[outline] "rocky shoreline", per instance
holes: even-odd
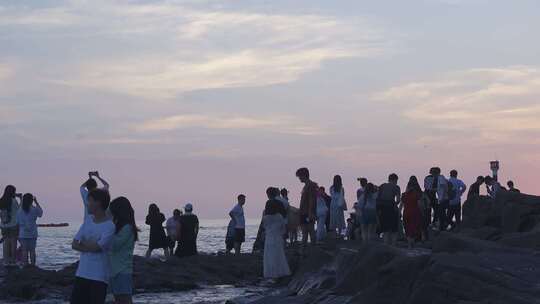
[[[309,248],[305,258],[296,255],[296,249],[289,250],[288,255],[294,275],[276,286],[280,288],[270,295],[263,296],[256,300],[234,299],[227,302],[240,304],[249,303],[255,304],[278,303],[283,304],[318,303],[322,304],[355,303],[402,303],[481,304],[540,303],[540,197],[502,192],[496,200],[483,197],[467,202],[463,207],[464,221],[459,232],[445,232],[432,236],[432,241],[412,250],[389,247],[377,242],[367,245],[354,242],[329,242]],[[172,259],[166,262],[135,257],[134,283],[137,293],[153,293],[191,290],[210,285],[256,286],[261,284],[262,256],[254,254],[246,254],[241,256],[203,255],[182,259]],[[0,290],[0,300],[68,299],[76,265],[72,265],[60,271],[49,271],[38,269],[14,270],[10,280],[3,280]]]

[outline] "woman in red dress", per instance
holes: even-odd
[[[408,243],[409,248],[412,248],[416,240],[421,238],[422,232],[422,218],[421,211],[419,206],[419,202],[422,197],[422,191],[418,182],[417,178],[415,176],[411,176],[407,186],[406,191],[402,196],[403,212],[403,216],[405,227],[405,231]]]

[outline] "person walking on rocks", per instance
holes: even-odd
[[[343,231],[346,227],[344,211],[347,210],[345,199],[345,195],[341,176],[336,175],[333,180],[333,184],[330,189],[331,200],[330,217],[330,228],[335,234],[337,238],[341,237]]]
[[[393,173],[389,175],[388,182],[381,185],[379,187],[377,202],[377,207],[380,213],[380,227],[381,231],[384,235],[384,242],[389,245],[395,245],[397,240],[397,235],[399,223],[399,211],[398,206],[401,199],[401,192],[400,188],[397,184],[398,180],[398,176]]]
[[[165,257],[169,257],[169,242],[165,233],[163,225],[165,221],[165,217],[156,204],[152,203],[149,207],[148,212],[145,223],[150,226],[150,230],[149,247],[146,253],[146,258],[150,258],[153,250],[158,249],[163,249]]]
[[[283,235],[286,231],[286,221],[275,204],[270,204],[265,208],[264,215],[262,222],[264,227],[265,235],[263,265],[263,273],[265,278],[271,279],[275,279],[288,276],[291,274],[286,255],[285,254],[285,247]]]
[[[28,261],[30,258],[30,265],[35,266],[36,264],[36,244],[38,236],[37,218],[42,217],[43,211],[36,198],[31,193],[27,193],[23,196],[21,208],[17,211],[17,221],[19,228],[19,241],[22,246],[22,253],[23,265],[29,265]]]
[[[304,185],[301,196],[299,213],[300,215],[300,221],[302,233],[302,242],[304,249],[308,242],[308,236],[312,243],[315,243],[315,236],[314,225],[316,218],[316,210],[318,186],[316,183],[310,180],[310,174],[308,168],[301,168],[297,170],[296,175],[300,181]]]
[[[237,203],[229,213],[229,215],[234,223],[234,246],[235,254],[238,255],[241,253],[241,246],[245,241],[245,219],[243,207],[246,201],[246,195],[240,194],[237,198]]]
[[[115,228],[115,232],[112,240],[111,249],[109,254],[111,271],[110,289],[115,299],[115,303],[120,304],[131,304],[133,291],[133,255],[135,242],[138,240],[138,229],[135,222],[134,211],[129,200],[124,197],[118,197],[111,202],[109,210],[110,210]]]

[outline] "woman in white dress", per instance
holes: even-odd
[[[330,222],[330,229],[336,232],[336,236],[339,237],[342,235],[342,231],[346,228],[344,210],[346,210],[346,205],[345,198],[344,189],[342,185],[342,180],[341,176],[337,175],[334,178],[333,184],[330,189],[331,199]]]
[[[274,279],[289,276],[291,273],[285,253],[285,245],[283,236],[286,231],[286,225],[287,223],[285,219],[279,212],[277,207],[273,205],[268,205],[265,211],[263,219],[263,224],[265,231],[265,237],[263,263],[263,273],[265,278]]]
[[[328,209],[326,205],[326,201],[324,199],[321,192],[318,192],[317,197],[317,204],[316,208],[317,218],[316,237],[317,241],[323,241],[326,236],[327,229],[326,225],[326,221],[328,212]]]

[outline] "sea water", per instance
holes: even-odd
[[[80,255],[71,248],[72,241],[80,226],[80,223],[70,223],[69,227],[40,227],[36,251],[37,255],[37,265],[41,268],[51,270],[59,270],[77,261]],[[184,292],[173,293],[145,294],[135,295],[134,303],[221,303],[227,299],[238,297],[249,297],[259,295],[265,288],[259,287],[236,288],[232,286],[207,286],[202,289]],[[199,253],[213,254],[225,250],[225,237],[229,220],[200,220],[200,227],[197,244]],[[246,241],[242,248],[242,252],[250,252],[256,237],[260,220],[254,220],[246,219]],[[139,240],[135,245],[135,255],[144,256],[148,248],[149,234],[149,227],[142,222],[137,223],[140,230]],[[163,250],[154,250],[153,258],[163,258]],[[50,299],[34,303],[62,303],[64,302]]]

